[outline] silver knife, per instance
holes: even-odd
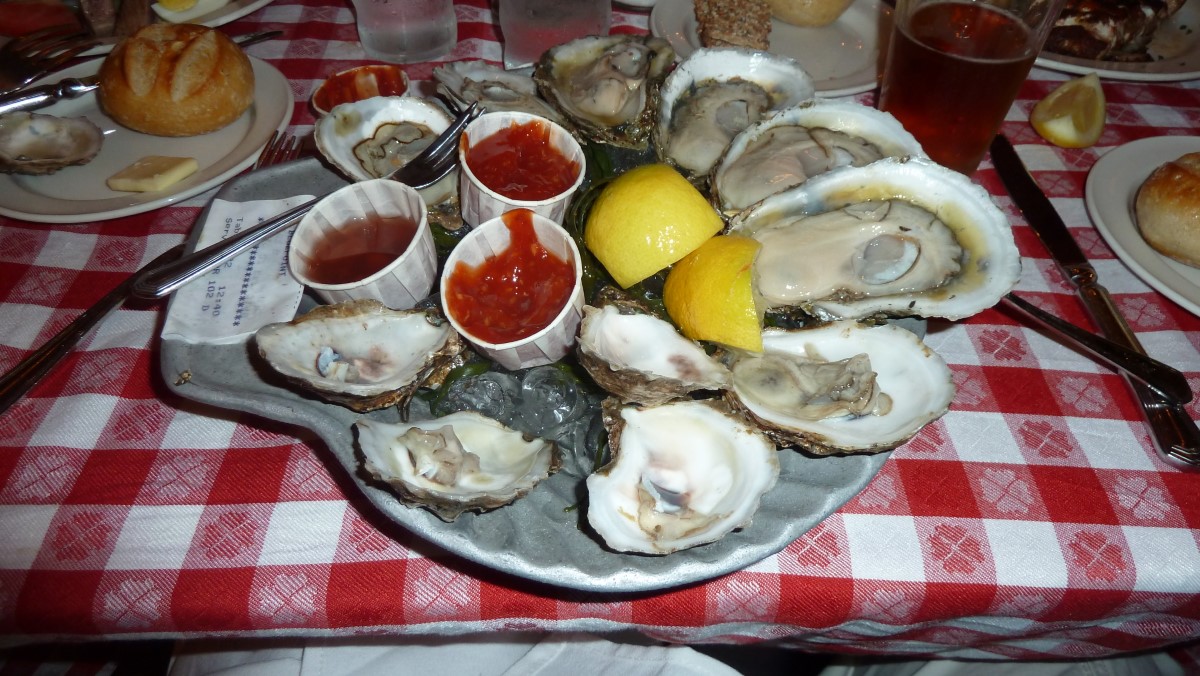
[[[1010,142],[1002,135],[997,135],[991,145],[991,157],[1002,181],[1029,224],[1051,255],[1062,272],[1074,284],[1087,311],[1103,335],[1115,342],[1145,354],[1135,335],[1117,309],[1107,290],[1098,283],[1097,274],[1048,199],[1026,169]],[[1123,374],[1139,401],[1156,450],[1165,462],[1182,469],[1200,470],[1200,430],[1182,405],[1162,398],[1144,384]]]
[[[98,77],[94,75],[82,78],[67,78],[56,83],[27,88],[0,96],[0,114],[40,109],[64,99],[73,99],[92,91],[98,87]],[[234,41],[243,47],[276,37],[283,32],[279,30],[271,30],[234,37]]]

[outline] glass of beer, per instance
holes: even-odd
[[[920,143],[932,160],[967,175],[975,171],[1016,96],[1063,5],[1065,0],[896,0],[893,29],[877,107],[894,115]]]

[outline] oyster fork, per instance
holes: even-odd
[[[185,249],[185,244],[179,244],[169,249],[135,272],[77,317],[34,352],[29,355],[0,378],[0,415],[17,401],[56,365],[85,336],[114,309],[122,304],[129,296],[134,284],[142,273],[158,268],[178,259]],[[261,152],[254,168],[262,168],[295,159],[303,148],[299,138],[285,132],[276,132]]]
[[[15,38],[0,47],[0,94],[17,90],[59,68],[72,59],[98,44],[95,38],[71,26],[54,26]]]

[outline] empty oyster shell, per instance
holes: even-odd
[[[358,300],[317,307],[289,322],[270,324],[259,329],[255,336],[258,351],[271,367],[294,383],[328,400],[361,412],[397,405],[403,407],[420,387],[437,385],[449,369],[461,362],[465,343],[444,318],[434,310],[391,310],[376,300]]]
[[[735,135],[775,111],[788,108],[812,98],[816,90],[812,79],[799,63],[789,58],[755,50],[729,47],[697,49],[667,76],[661,88],[659,110],[654,131],[654,142],[659,158],[696,177],[707,176]]]
[[[556,443],[526,435],[473,411],[462,411],[439,418],[407,424],[396,424],[363,419],[355,423],[358,444],[363,456],[363,468],[372,476],[388,484],[405,503],[427,508],[445,521],[452,521],[466,511],[485,511],[507,505],[525,495],[560,466],[560,454]]]
[[[546,50],[536,65],[533,77],[543,98],[555,106],[571,123],[579,134],[594,141],[630,148],[646,147],[657,112],[659,89],[676,54],[665,39],[650,36],[610,35],[579,38]]]
[[[894,449],[947,411],[955,393],[951,372],[945,361],[911,332],[893,324],[868,326],[849,320],[811,328],[793,330],[765,329],[763,354],[741,356],[732,366],[732,386],[725,397],[781,445],[797,445],[815,454],[871,453]]]
[[[614,460],[587,478],[588,503],[587,520],[608,546],[617,551],[662,555],[715,541],[737,528],[749,525],[763,495],[775,485],[780,469],[775,444],[718,400],[684,400],[647,408],[615,406],[613,400],[605,401],[605,413]]]
[[[0,116],[0,172],[39,175],[53,173],[68,166],[85,164],[93,159],[100,151],[103,141],[101,129],[84,117],[66,118],[49,115],[24,112],[16,112]]]
[[[544,100],[538,97],[537,86],[531,77],[499,68],[483,61],[457,61],[437,66],[432,73],[438,84],[438,92],[465,106],[478,101],[487,112],[513,111],[530,113],[553,121],[563,126],[567,124],[557,110]]]

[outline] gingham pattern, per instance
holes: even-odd
[[[1157,460],[1123,379],[995,309],[958,324],[931,323],[927,342],[951,363],[959,390],[952,411],[893,454],[864,492],[780,553],[742,571],[699,585],[652,594],[615,596],[558,590],[510,578],[452,557],[378,516],[308,432],[179,400],[157,382],[155,340],[163,312],[160,304],[117,311],[28,397],[0,418],[0,633],[23,638],[238,635],[456,634],[496,629],[605,631],[633,627],[666,641],[748,643],[772,640],[810,650],[1003,658],[1082,657],[1180,644],[1200,635],[1200,475],[1178,472]],[[1186,372],[1194,389],[1200,389],[1200,320],[1147,287],[1118,261],[1087,220],[1082,198],[1086,172],[1105,150],[1142,137],[1194,133],[1200,124],[1197,84],[1105,84],[1110,122],[1098,147],[1071,151],[1048,147],[1026,124],[1029,108],[1066,76],[1036,69],[1003,127],[1066,220],[1129,321],[1152,353]],[[175,207],[114,221],[62,227],[0,219],[0,367],[8,368],[142,262],[183,239],[209,194]],[[362,62],[348,5],[336,0],[279,0],[227,29],[236,32],[282,27],[288,38],[249,48],[284,71],[296,93],[295,130],[306,131],[313,122],[305,103],[322,76]],[[977,176],[1011,218],[1025,265],[1020,295],[1079,325],[1089,324],[1082,309],[986,163]],[[460,42],[451,59],[502,57],[488,0],[467,0],[458,4]],[[616,11],[617,31],[645,32],[647,14]],[[432,66],[420,64],[411,74],[427,79]]]

